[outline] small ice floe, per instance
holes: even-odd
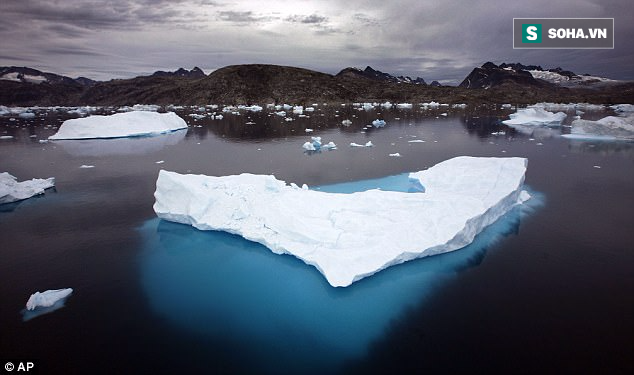
[[[158,160],[160,161],[156,161],[155,164],[163,164],[164,162],[164,160]]]
[[[5,136],[0,136],[0,140],[5,140],[12,139],[15,137],[8,135],[3,135]]]
[[[342,121],[341,124],[345,126],[349,126],[352,125],[352,121],[348,119],[346,119]]]
[[[222,114],[218,114],[216,115],[212,115],[209,117],[213,120],[222,120],[224,116]]]
[[[303,106],[294,106],[292,111],[293,111],[294,114],[303,114],[303,110],[304,110]]]
[[[501,107],[503,109],[508,109],[512,108],[512,104],[508,104],[509,103],[505,104],[502,104]]]
[[[66,298],[73,292],[73,288],[64,288],[66,289],[48,290],[41,292],[36,292],[30,296],[26,304],[26,309],[32,311],[39,307],[49,307],[53,306],[57,302]]]
[[[594,165],[593,168],[600,169],[601,167],[602,166],[596,165]]]
[[[93,168],[96,166],[92,165],[82,165],[78,168],[83,169],[88,169]]]
[[[310,128],[306,128],[305,131],[307,133],[312,133],[314,130]]]
[[[283,119],[288,122],[293,121],[294,121],[294,119],[290,117],[287,117]]]
[[[275,112],[275,115],[282,117],[285,117],[286,116],[286,112],[284,111],[277,111],[279,112]]]
[[[314,107],[307,107],[303,110],[307,112],[311,112],[315,111],[315,108]]]
[[[42,292],[37,292],[31,295],[26,304],[26,308],[22,311],[23,317],[23,321],[27,321],[39,316],[50,313],[64,307],[65,300],[72,294],[73,290],[72,288],[67,288],[65,289],[49,290]]]
[[[373,121],[372,124],[375,128],[384,127],[386,124],[385,120],[379,119],[377,119]]]
[[[447,112],[442,113],[439,115],[444,116],[446,117],[447,116]]]
[[[390,153],[389,156],[392,157],[399,157],[403,156],[401,154],[397,152],[398,153]]]
[[[29,198],[36,195],[43,194],[46,189],[54,187],[55,178],[41,179],[35,179],[19,182],[17,182],[17,178],[6,172],[4,172],[0,174],[0,204],[10,203]]]
[[[370,141],[366,142],[368,143],[362,144],[358,144],[354,142],[350,143],[350,146],[353,147],[372,147],[374,146],[372,142]]]
[[[410,103],[398,103],[396,106],[397,108],[402,109],[410,109],[414,106]]]
[[[18,115],[18,116],[23,119],[28,119],[35,118],[35,113],[31,112],[23,112]]]
[[[48,140],[44,139],[44,140],[41,139],[37,141],[40,143],[48,143]]]
[[[203,115],[194,113],[190,114],[187,116],[194,118],[195,120],[199,120],[204,118],[207,116]]]
[[[408,143],[425,143],[425,141],[420,139],[417,139],[413,140],[409,140]]]
[[[256,123],[252,121],[248,121],[247,123],[246,121],[246,125],[255,125]]]
[[[492,132],[491,135],[495,135],[496,136],[500,135],[504,135],[507,133],[504,131],[499,131],[497,132]]]
[[[254,112],[258,112],[263,110],[263,107],[256,105],[253,105],[249,106],[238,106],[238,109]]]
[[[305,142],[302,147],[307,151],[319,151],[323,149],[326,150],[334,150],[337,148],[336,144],[332,141],[324,145],[322,144],[321,137],[311,137],[311,141],[309,142]]]

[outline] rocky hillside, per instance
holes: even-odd
[[[423,78],[419,77],[413,79],[408,76],[394,76],[390,74],[379,71],[368,66],[363,70],[358,68],[350,67],[346,68],[339,72],[336,76],[338,77],[342,77],[346,76],[352,78],[360,78],[360,77],[374,80],[379,81],[395,83],[403,83],[420,84],[425,85],[426,83]]]
[[[315,102],[345,102],[368,101],[419,102],[433,101],[451,103],[534,103],[539,101],[609,103],[634,103],[634,83],[619,83],[598,88],[579,87],[571,88],[537,79],[525,70],[508,66],[499,67],[492,63],[487,63],[473,71],[459,87],[418,84],[405,84],[400,80],[395,81],[378,71],[365,69],[371,76],[347,69],[335,75],[294,67],[258,64],[226,66],[206,76],[195,68],[190,71],[183,69],[170,74],[157,74],[129,79],[119,79],[85,85],[75,80],[62,80],[56,83],[51,81],[36,83],[30,78],[0,80],[0,105],[40,106],[61,105],[95,105],[174,104],[190,105],[199,104],[253,104],[278,103],[311,104]]]

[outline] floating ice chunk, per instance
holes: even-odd
[[[185,121],[173,112],[163,113],[140,111],[120,113],[107,116],[92,116],[67,120],[62,124],[56,134],[47,138],[52,140],[75,139],[114,138],[123,137],[144,136],[161,134],[187,128]]]
[[[425,141],[424,140],[416,139],[414,140],[409,140],[408,143],[425,143]]]
[[[414,106],[410,103],[399,103],[395,106],[398,108],[403,109],[410,109]]]
[[[345,126],[349,126],[352,125],[352,121],[348,119],[346,119],[342,121],[341,124]]]
[[[0,140],[7,140],[12,139],[15,137],[8,135],[3,135],[5,136],[0,136]]]
[[[238,109],[254,112],[258,112],[263,110],[263,107],[256,105],[247,106],[241,105],[242,106],[238,106]]]
[[[448,116],[448,113],[441,113],[440,116],[446,116],[444,117]]]
[[[42,292],[37,292],[31,295],[26,304],[26,309],[31,311],[39,307],[49,307],[53,306],[56,302],[60,301],[68,297],[73,292],[73,288],[67,288],[65,289],[49,290]]]
[[[568,116],[563,112],[553,113],[545,110],[539,107],[528,107],[530,108],[520,109],[515,113],[509,115],[510,119],[501,122],[507,125],[514,128],[520,132],[529,134],[533,131],[532,127],[537,126],[560,126],[561,122]]]
[[[82,165],[78,168],[83,169],[88,169],[93,168],[96,166],[92,165]]]
[[[218,120],[222,120],[224,116],[221,114],[216,114],[218,115],[214,115],[210,116],[212,120],[213,119]]]
[[[392,157],[401,157],[401,154],[397,152],[398,153],[390,153],[389,156]]]
[[[578,119],[573,121],[570,135],[563,135],[564,137],[572,139],[589,139],[620,140],[630,140],[634,139],[634,112],[629,112],[627,116],[609,116],[595,121]]]
[[[370,141],[366,142],[368,143],[362,144],[358,144],[354,142],[350,143],[350,146],[353,147],[373,147],[373,143]]]
[[[279,111],[274,113],[276,114],[276,115],[281,117],[285,117],[286,116],[286,112],[284,111]]]
[[[161,106],[155,105],[151,105],[135,104],[137,105],[129,106],[125,106],[121,107],[116,111],[121,112],[142,111],[146,111],[155,112],[159,110]]]
[[[634,105],[630,104],[617,104],[619,105],[614,105],[610,106],[615,112],[620,113],[630,113],[634,112]]]
[[[311,112],[315,111],[315,108],[314,107],[307,107],[303,110],[307,112]]]
[[[293,121],[295,120],[291,117],[287,117],[283,119],[288,122]]]
[[[393,106],[391,102],[387,101],[383,103],[382,102],[381,107],[382,107],[386,109],[389,109],[393,107],[391,106]]]
[[[326,144],[321,146],[322,149],[333,150],[337,149],[337,147],[335,143],[331,141],[330,142]]]
[[[28,119],[35,118],[35,113],[31,112],[21,112],[23,113],[19,113],[18,117],[25,119]]]
[[[201,114],[191,113],[193,114],[189,114],[188,116],[194,118],[195,120],[199,120],[205,118],[206,116]]]
[[[303,110],[303,106],[295,106],[294,105],[292,113],[293,112],[295,114],[302,114],[304,109]]]
[[[502,104],[501,107],[503,109],[508,109],[512,108],[512,104],[508,104],[509,103],[505,104]]]
[[[506,213],[520,201],[527,160],[522,158],[488,158],[458,157],[441,163],[427,170],[410,174],[409,178],[418,180],[425,193],[407,193],[390,191],[372,190],[350,194],[339,194],[293,188],[272,176],[245,174],[234,176],[214,177],[198,175],[184,175],[161,170],[157,180],[154,209],[160,218],[190,225],[202,230],[219,230],[240,235],[249,240],[261,243],[277,254],[290,254],[317,268],[332,286],[346,286],[391,266],[410,260],[460,249],[472,242],[475,236]]]
[[[306,128],[305,131],[307,133],[312,133],[314,130],[310,128]]]
[[[303,147],[304,150],[309,151],[316,151],[317,149],[312,142],[305,142],[302,147]]]
[[[19,182],[17,182],[17,178],[6,172],[0,173],[0,204],[9,203],[29,198],[35,195],[43,194],[46,189],[54,187],[55,180],[54,178],[42,179],[35,179]]]
[[[372,125],[377,128],[382,127],[384,127],[386,124],[385,120],[377,119],[372,122]]]
[[[467,106],[467,104],[461,103],[457,104],[454,104],[450,107],[454,108],[465,109]]]

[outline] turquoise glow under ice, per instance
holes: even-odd
[[[471,245],[458,251],[408,262],[385,270],[345,288],[332,288],[316,269],[291,256],[274,254],[264,246],[224,232],[201,231],[189,226],[154,219],[145,223],[141,229],[145,242],[145,250],[142,257],[142,282],[153,310],[181,328],[195,334],[235,343],[244,348],[243,357],[249,359],[260,372],[306,372],[307,368],[320,372],[328,372],[345,361],[363,356],[372,342],[380,338],[392,321],[399,319],[406,310],[417,307],[442,284],[458,273],[481,263],[489,247],[500,238],[517,232],[520,222],[519,206],[482,232]],[[411,184],[406,174],[379,179],[317,187],[322,191],[347,193],[375,188],[388,190],[409,191]]]

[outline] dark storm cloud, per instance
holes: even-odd
[[[293,15],[286,18],[285,20],[289,22],[308,24],[320,24],[324,23],[328,21],[328,18],[326,17],[315,14],[312,14],[307,16],[297,15]]]
[[[219,11],[218,14],[218,18],[223,21],[229,22],[245,26],[252,24],[270,20],[273,18],[271,17],[257,15],[251,11]]]
[[[102,29],[134,29],[139,28],[148,23],[158,24],[186,18],[187,14],[176,7],[183,1],[174,1],[160,0],[156,1],[144,0],[131,1],[113,0],[106,2],[93,0],[85,1],[75,1],[57,2],[26,0],[3,0],[2,11],[0,15],[0,22],[14,22],[18,20],[27,20],[31,23],[40,24],[53,24],[57,27],[68,26],[91,30]]]
[[[209,70],[228,64],[260,62],[302,66],[333,73],[349,65],[367,66],[397,75],[421,76],[429,81],[435,79],[460,81],[475,67],[487,62],[519,62],[550,67],[560,66],[570,70],[621,79],[634,79],[634,24],[634,8],[629,0],[533,0],[529,2],[492,0],[473,2],[454,1],[406,0],[395,2],[380,0],[349,0],[344,3],[335,0],[303,1],[270,0],[265,3],[253,0],[230,1],[216,0],[48,0],[0,0],[0,37],[3,49],[0,64],[51,66],[56,71],[71,70],[78,66],[93,68],[82,71],[82,75],[90,76],[91,72],[128,72],[128,76],[157,67],[175,69],[181,66],[201,65]],[[615,50],[512,50],[512,17],[615,17]],[[116,62],[99,55],[116,56]]]

